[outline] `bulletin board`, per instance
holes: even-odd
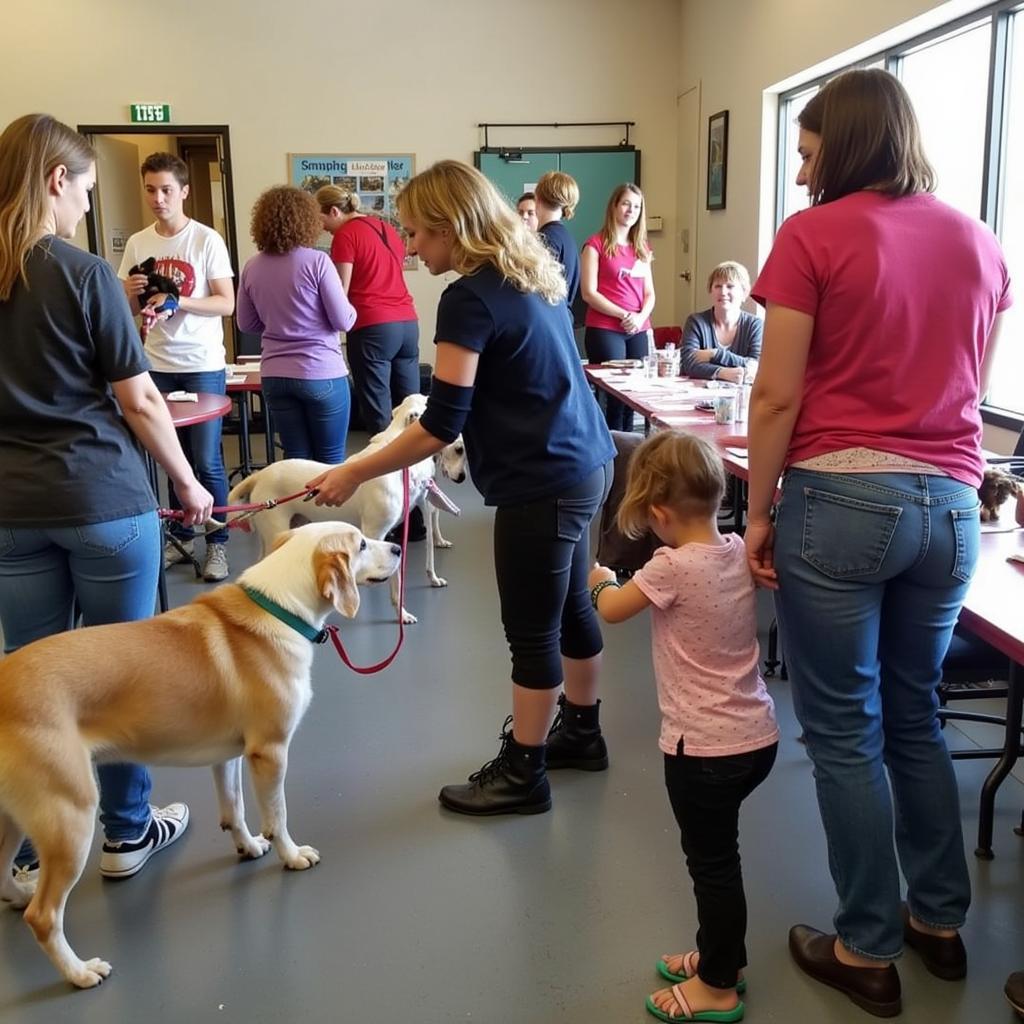
[[[415,172],[415,157],[410,154],[365,155],[294,153],[287,156],[289,183],[311,193],[326,185],[335,185],[359,196],[361,212],[377,216],[391,223],[399,233],[403,234],[395,208],[395,199]],[[419,264],[416,258],[407,256],[403,264],[405,270],[415,270]],[[318,247],[329,251],[331,238],[326,232],[318,242]]]

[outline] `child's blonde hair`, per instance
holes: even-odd
[[[629,461],[626,491],[617,513],[617,527],[626,536],[636,540],[650,528],[650,512],[655,505],[670,508],[683,520],[715,515],[723,497],[726,484],[725,470],[720,456],[714,446],[693,434],[677,430],[664,430],[654,434],[637,447]]]

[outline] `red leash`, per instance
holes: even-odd
[[[391,664],[399,652],[404,642],[404,626],[403,617],[406,574],[406,561],[409,526],[409,502],[410,496],[409,471],[407,467],[402,470],[403,490],[403,527],[401,548],[399,600],[399,626],[397,643],[393,650],[385,659],[371,666],[361,667],[352,662],[341,641],[339,626],[327,625],[319,642],[326,642],[329,635],[339,656],[350,669],[360,674],[374,674],[383,670]],[[213,507],[212,512],[219,513],[241,512],[246,514],[213,528],[218,530],[225,525],[229,528],[240,526],[247,528],[246,520],[257,513],[298,499],[309,500],[315,496],[317,491],[302,490],[291,495],[261,503]],[[157,511],[160,518],[180,520],[184,517],[183,511],[161,508]],[[428,535],[427,542],[432,542]]]

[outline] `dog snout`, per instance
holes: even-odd
[[[396,544],[391,544],[390,549],[391,554],[396,557],[400,557],[401,553],[401,549],[400,545]]]

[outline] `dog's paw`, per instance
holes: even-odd
[[[285,865],[288,869],[298,871],[305,870],[314,866],[320,862],[320,854],[316,849],[310,846],[300,846],[296,848],[296,854],[285,861]]]
[[[446,580],[434,574],[428,576],[431,587],[436,588],[442,588],[448,585]]]
[[[442,537],[438,536],[434,542],[434,547],[440,549],[448,549],[453,546],[451,541],[449,541]]]
[[[13,910],[24,910],[28,905],[36,889],[37,881],[21,883],[16,881],[12,878],[0,893],[0,901],[7,903]]]
[[[70,982],[77,987],[85,989],[99,986],[111,973],[112,969],[111,964],[99,958],[94,958],[79,964],[77,968],[68,973],[67,977]]]
[[[254,860],[263,857],[271,848],[271,843],[261,835],[254,837],[250,836],[248,841],[241,841],[237,847],[237,851],[241,859],[246,860]]]
[[[417,617],[413,615],[404,609],[401,610],[401,620],[404,625],[409,625],[416,624],[418,621]]]

